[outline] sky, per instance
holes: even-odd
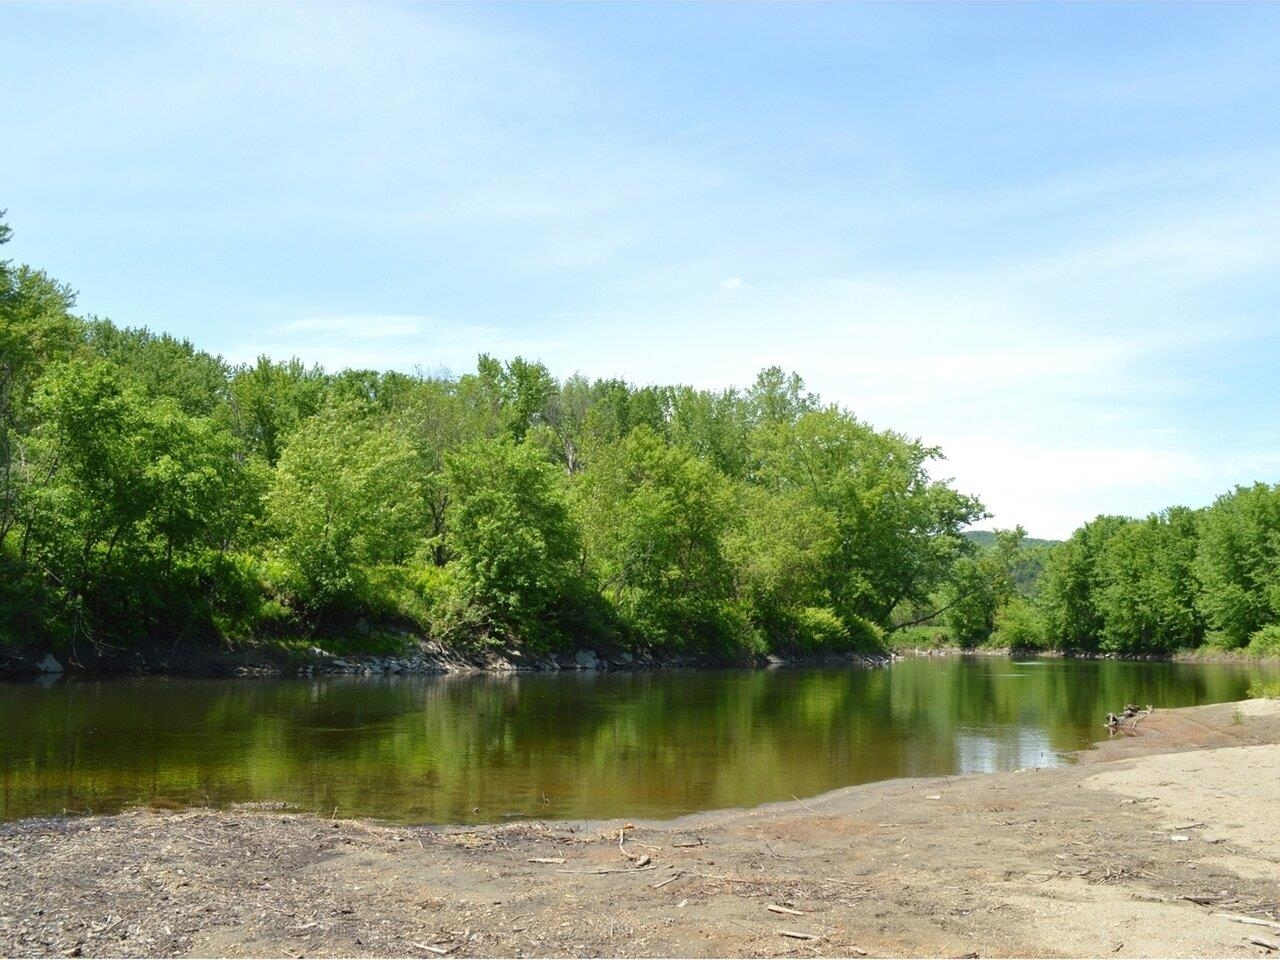
[[[79,291],[79,311],[184,337],[232,362],[296,356],[325,365],[467,372],[480,352],[542,360],[553,372],[717,388],[748,385],[763,366],[780,365],[872,424],[922,438],[947,456],[932,472],[983,498],[995,524],[1060,538],[1100,512],[1140,515],[1174,504],[1201,506],[1237,484],[1280,478],[1280,4],[774,5],[0,4],[0,81],[7,95],[0,145],[0,203],[15,234],[4,255],[40,266]]]

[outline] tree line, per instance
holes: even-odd
[[[943,614],[954,637],[961,643],[1123,655],[1169,654],[1182,649],[1242,650],[1258,656],[1280,656],[1280,485],[1238,486],[1202,509],[1173,507],[1141,519],[1103,515],[1083,525],[1066,542],[1029,551],[1019,546],[1020,531],[998,533],[995,545],[978,556],[961,559],[943,593],[957,599]],[[1017,584],[1018,565],[1033,564],[1034,576]]]
[[[932,604],[975,548],[961,532],[984,513],[981,502],[931,475],[940,452],[913,438],[874,427],[807,392],[800,378],[770,367],[746,390],[634,385],[617,379],[556,378],[540,363],[480,356],[475,371],[457,376],[350,370],[330,372],[292,360],[232,365],[177,338],[75,314],[73,292],[39,269],[0,262],[0,642],[92,643],[124,647],[150,640],[249,643],[268,638],[404,631],[456,646],[492,644],[541,650],[588,644],[718,653],[875,649],[888,629]]]

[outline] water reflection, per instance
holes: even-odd
[[[1033,767],[1057,763],[1101,734],[1099,717],[1124,702],[1176,706],[1241,699],[1264,671],[1242,665],[1041,661],[1025,663],[995,658],[936,658],[903,662],[881,670],[692,671],[646,674],[287,680],[110,680],[0,685],[0,819],[67,811],[107,811],[134,803],[223,803],[245,800],[284,800],[310,810],[415,822],[492,821],[510,817],[655,817],[811,795],[843,785],[897,777]]]

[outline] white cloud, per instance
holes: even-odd
[[[741,277],[730,277],[721,280],[718,285],[718,289],[722,291],[737,291],[750,288],[750,284],[745,283]]]

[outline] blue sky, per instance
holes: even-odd
[[[261,353],[352,366],[469,370],[478,351],[541,358],[554,372],[715,386],[750,383],[759,367],[780,363],[873,423],[923,437],[949,456],[938,470],[984,498],[1000,523],[1058,537],[1099,512],[1142,514],[1175,502],[1199,506],[1232,485],[1280,476],[1280,5],[439,5],[6,5],[0,6],[0,80],[8,93],[0,158],[0,202],[16,235],[6,254],[42,266],[79,289],[81,310],[182,335],[237,362]]]

